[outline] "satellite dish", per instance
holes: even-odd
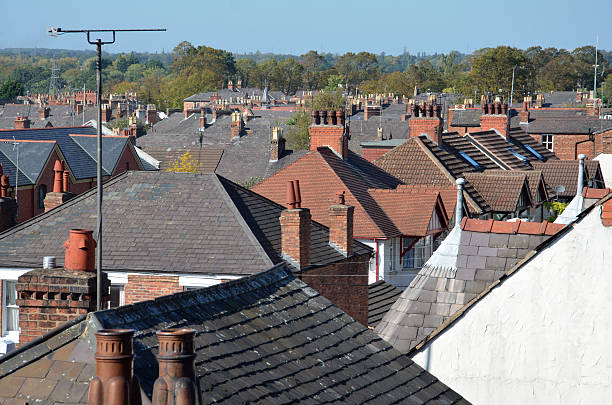
[[[566,190],[565,186],[561,185],[559,185],[555,187],[555,191],[557,194],[565,192]]]

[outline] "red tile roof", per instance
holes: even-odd
[[[598,200],[603,198],[612,191],[612,189],[608,188],[602,189],[596,189],[592,188],[584,187],[582,193],[583,198],[593,199],[597,199]]]
[[[508,174],[505,172],[494,173],[490,174],[486,172],[482,173],[465,173],[465,178],[477,191],[486,201],[493,211],[502,212],[513,212],[522,207],[531,205],[530,193],[527,184],[527,177],[523,174]],[[526,198],[523,205],[520,198],[524,191]]]
[[[557,224],[545,221],[541,222],[531,222],[519,221],[511,222],[490,220],[483,220],[468,218],[463,218],[461,225],[461,229],[467,231],[487,233],[512,234],[546,235],[553,235],[560,231],[565,225],[563,224]]]

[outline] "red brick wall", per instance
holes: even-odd
[[[346,156],[348,152],[348,143],[344,134],[344,127],[337,125],[333,126],[325,125],[316,125],[309,128],[310,142],[310,150],[313,151],[320,147],[326,146],[331,147],[334,151],[342,156]]]
[[[356,320],[367,327],[368,309],[368,281],[369,255],[360,255],[362,256],[353,257],[341,262],[308,270],[296,275],[302,280]]]
[[[481,125],[480,126],[482,131],[487,131],[493,128],[500,132],[506,138],[508,127],[508,120],[507,116],[503,115],[497,115],[485,114],[480,116],[480,121]]]
[[[553,152],[559,159],[568,160],[575,160],[575,143],[581,141],[588,140],[589,136],[585,134],[555,134],[553,137]],[[612,151],[609,137],[612,135],[612,131],[608,131],[594,136],[594,142],[585,142],[578,145],[577,154],[585,154],[589,160],[604,151]],[[541,143],[541,134],[531,134],[531,136],[536,142]]]
[[[116,176],[128,170],[140,170],[138,163],[137,158],[130,147],[126,146],[124,150],[112,175],[112,176]]]
[[[296,264],[304,267],[310,265],[310,254],[311,240],[310,236],[311,228],[311,215],[309,209],[289,209],[282,211],[280,218],[281,230],[281,248],[283,255],[287,255]]]
[[[380,148],[362,147],[362,154],[363,158],[371,162],[381,157],[386,153],[392,149],[393,148]]]
[[[420,136],[422,134],[427,134],[427,136],[439,145],[440,141],[443,129],[443,123],[440,117],[414,117],[409,120],[410,136],[411,138]]]
[[[137,302],[153,299],[158,297],[183,291],[183,287],[179,286],[179,276],[165,276],[143,275],[128,275],[128,282],[124,288],[125,305]]]

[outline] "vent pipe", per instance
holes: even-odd
[[[582,196],[582,192],[584,185],[584,161],[587,155],[581,154],[578,156],[579,162],[579,167],[578,178],[576,195],[578,196]]]
[[[463,189],[466,182],[465,178],[459,178],[456,180],[457,188],[457,200],[455,214],[455,227],[460,227],[463,217]]]

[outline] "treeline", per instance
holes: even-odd
[[[498,95],[507,99],[511,90],[514,70],[514,99],[540,91],[592,89],[595,57],[595,47],[585,46],[570,51],[565,49],[532,47],[524,50],[503,46],[481,49],[467,55],[456,52],[432,55],[403,53],[397,56],[364,52],[335,55],[311,51],[299,56],[256,53],[239,55],[205,46],[195,46],[185,41],[178,44],[171,53],[153,54],[103,54],[103,81],[105,91],[121,92],[130,91],[138,92],[144,102],[157,104],[159,108],[180,107],[184,98],[194,93],[215,90],[225,86],[229,80],[241,80],[243,87],[265,87],[291,94],[301,89],[310,90],[321,89],[368,92],[390,92],[400,95],[411,95],[415,87],[421,92],[450,92],[473,98],[478,102],[482,94]],[[54,61],[58,71],[57,88],[62,89],[95,89],[95,59],[90,51],[40,50],[6,50],[0,50],[0,98],[12,98],[19,94],[48,92],[50,85],[51,69]],[[598,50],[598,92],[602,84],[605,95],[612,93],[612,82],[607,81],[609,52]]]

